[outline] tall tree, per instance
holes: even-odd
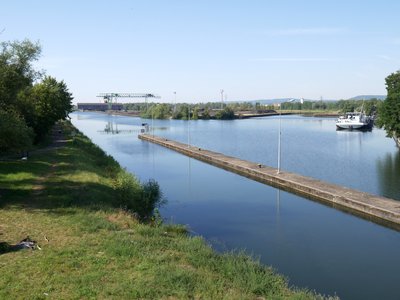
[[[8,108],[16,105],[15,101],[19,92],[25,88],[31,86],[35,79],[40,78],[40,72],[35,71],[31,63],[35,61],[39,58],[42,49],[38,43],[33,43],[27,39],[21,42],[16,41],[14,42],[4,42],[0,43],[0,107]]]
[[[28,40],[20,42],[1,42],[0,45],[0,153],[15,152],[28,150],[32,144],[33,132],[27,125],[24,118],[21,113],[21,108],[17,103],[17,95],[23,90],[31,87],[34,80],[39,78],[40,72],[35,71],[31,63],[39,58],[41,52],[41,48],[38,43],[33,43]]]
[[[32,139],[32,128],[35,135],[35,140],[39,141],[48,131],[54,123],[60,119],[65,119],[72,108],[72,97],[63,81],[59,82],[54,78],[47,76],[43,78],[42,73],[36,70],[33,66],[33,62],[39,58],[42,49],[38,43],[34,43],[28,40],[23,41],[5,42],[0,43],[0,114],[2,115],[0,135],[2,149],[19,150],[26,150]],[[9,138],[7,127],[11,128],[15,127],[17,129],[13,133],[14,140]],[[26,140],[28,143],[15,143],[15,140]],[[35,84],[39,79],[43,79],[41,82]]]
[[[33,128],[36,135],[36,141],[40,140],[51,128],[58,120],[65,119],[72,110],[72,106],[71,102],[73,98],[66,85],[63,81],[59,82],[54,78],[47,75],[42,82],[36,84],[29,89],[26,89],[18,95],[18,103],[22,114],[25,118],[28,125]]]
[[[390,74],[386,79],[387,97],[379,109],[379,115],[377,125],[385,129],[388,137],[400,138],[400,71]]]

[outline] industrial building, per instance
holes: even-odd
[[[78,103],[77,106],[78,110],[89,111],[99,111],[116,110],[118,111],[123,110],[123,104],[117,103]]]

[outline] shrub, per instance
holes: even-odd
[[[15,153],[29,150],[31,148],[33,140],[33,130],[27,126],[24,119],[17,113],[13,110],[7,110],[0,109],[0,153],[6,154],[7,153]]]
[[[155,180],[150,180],[142,185],[133,175],[124,170],[117,175],[115,182],[116,197],[114,205],[133,212],[138,215],[139,219],[143,221],[149,219],[153,214],[155,208],[162,204],[162,194],[158,184]]]

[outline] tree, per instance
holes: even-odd
[[[225,120],[231,120],[235,118],[235,115],[233,110],[230,107],[226,107],[222,110],[217,112],[215,116],[216,119]]]
[[[198,120],[199,118],[199,109],[196,105],[193,110],[192,116],[192,120]]]
[[[65,119],[72,110],[72,106],[71,102],[73,98],[66,85],[64,81],[58,82],[54,77],[46,76],[42,82],[36,84],[32,87],[23,91],[18,94],[17,101],[21,113],[24,117],[29,127],[32,127],[36,135],[35,139],[38,141],[45,135],[58,120]]]
[[[54,78],[47,76],[39,83],[34,84],[35,81],[43,78],[41,72],[35,70],[32,63],[39,58],[42,49],[38,43],[33,43],[27,39],[21,42],[4,42],[0,43],[0,109],[2,117],[0,135],[1,147],[0,151],[8,151],[27,150],[32,143],[32,137],[37,143],[59,119],[65,119],[72,110],[72,95],[68,91],[67,85],[63,81],[59,82]],[[12,133],[10,138],[10,132],[7,126],[13,129]]]
[[[379,104],[381,101],[375,98],[371,98],[373,99],[368,100],[363,103],[363,111],[364,111],[366,115],[371,116],[375,115],[377,110],[377,108]]]
[[[338,105],[342,113],[350,112],[354,112],[357,106],[356,102],[353,100],[340,100],[338,103]]]
[[[2,42],[0,45],[0,107],[6,107],[15,106],[15,101],[19,92],[24,89],[32,85],[33,81],[40,77],[41,73],[34,70],[32,62],[37,60],[39,57],[41,52],[41,48],[38,43],[33,43],[28,40],[25,40],[21,42]]]
[[[170,117],[170,107],[169,105],[164,103],[165,104],[157,104],[154,108],[154,118],[157,119],[166,119]]]
[[[382,104],[379,109],[379,114],[378,118],[377,125],[385,129],[388,137],[392,137],[399,138],[400,136],[400,71],[396,71],[398,72],[393,73],[386,77],[387,98]]]
[[[181,104],[177,107],[177,111],[174,113],[173,118],[176,119],[188,120],[189,119],[189,115],[190,107],[188,104]]]
[[[207,120],[211,118],[210,114],[210,110],[207,106],[206,109],[205,107],[201,115],[201,118]]]

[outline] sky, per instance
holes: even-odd
[[[130,93],[153,93],[162,96],[157,102],[171,102],[175,101],[182,102],[198,102],[219,101],[224,89],[224,101],[239,101],[284,98],[327,99],[345,99],[359,95],[386,95],[385,78],[400,69],[400,0],[337,0],[333,1],[295,0],[212,0],[139,0],[116,0],[108,1],[95,0],[42,1],[22,0],[17,1],[2,1],[0,8],[0,41],[24,40],[39,41],[42,48],[41,58],[35,63],[36,68],[45,70],[47,74],[65,82],[74,98],[74,102],[99,102],[98,94],[111,92]],[[139,102],[144,100],[123,98],[120,102]]]

